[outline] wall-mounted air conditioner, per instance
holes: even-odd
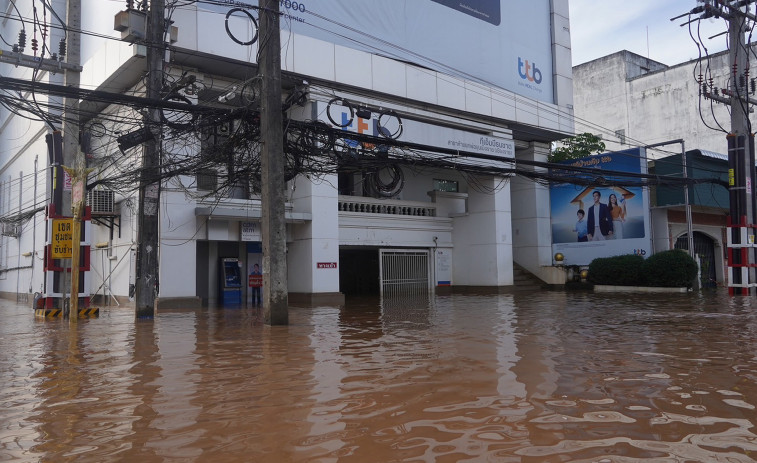
[[[92,215],[111,215],[115,214],[115,195],[113,190],[92,190],[87,193],[87,205],[90,206]]]

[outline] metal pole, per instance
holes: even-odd
[[[17,280],[16,287],[16,301],[19,302],[20,277],[21,267],[20,261],[21,257],[21,243],[20,224],[15,226],[18,226],[17,240],[18,250],[17,257],[16,276]],[[19,172],[19,188],[18,209],[18,213],[20,217],[22,210],[23,179],[23,172]]]
[[[32,245],[32,256],[31,273],[29,283],[29,293],[32,293],[33,287],[34,269],[36,261],[35,259],[36,255],[36,236],[37,214],[35,214],[33,218]],[[34,168],[34,178],[33,195],[33,199],[32,203],[36,206],[37,200],[37,188],[38,166],[38,155],[35,155]],[[38,308],[35,305],[34,309]]]
[[[692,215],[691,205],[689,199],[688,171],[687,166],[687,157],[684,140],[680,140],[681,146],[682,159],[683,177],[686,181],[684,188],[685,216],[686,215],[688,246],[688,250],[691,257],[695,258],[693,234]]]
[[[644,146],[646,149],[673,144],[680,143],[681,146],[683,177],[685,181],[684,188],[684,203],[687,231],[687,241],[688,251],[691,257],[694,258],[693,233],[693,228],[691,207],[689,199],[687,158],[685,148],[685,143],[683,139],[677,139]]]
[[[261,176],[263,267],[263,312],[265,323],[271,325],[288,325],[288,292],[286,250],[285,198],[282,102],[281,100],[281,65],[279,0],[262,0],[259,17],[260,29],[260,46],[259,72],[261,79]]]

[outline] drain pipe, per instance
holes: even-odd
[[[32,288],[34,276],[34,271],[36,252],[36,235],[37,217],[36,213],[33,218],[32,246],[32,259],[31,272],[29,284],[29,293],[32,293]],[[35,155],[34,166],[34,179],[33,198],[32,202],[36,207],[37,195],[37,187],[38,165],[38,155]]]

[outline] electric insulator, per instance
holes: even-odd
[[[751,93],[754,94],[757,90],[757,83],[753,77],[750,82]]]
[[[698,77],[697,83],[702,84],[704,80],[703,75],[700,73]]]
[[[32,38],[31,43],[31,48],[33,51],[35,55],[38,50],[38,42],[37,38]]]
[[[61,38],[59,44],[59,50],[58,54],[61,60],[66,56],[66,43],[65,39]]]
[[[744,75],[740,75],[739,78],[739,86],[740,88],[744,88],[746,84],[745,77]]]
[[[701,88],[702,94],[706,95],[708,92],[707,84],[705,83],[704,82],[701,86]]]
[[[126,9],[128,10],[132,10],[133,8],[134,0],[126,0]]]
[[[713,92],[715,96],[718,96],[719,94],[719,90],[717,87],[713,89]]]
[[[18,45],[20,50],[24,49],[26,45],[26,34],[24,29],[23,29],[19,32]]]

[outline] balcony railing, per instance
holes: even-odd
[[[338,211],[343,212],[373,214],[383,214],[409,216],[432,217],[436,217],[436,206],[432,203],[390,200],[381,200],[372,198],[348,196],[339,196],[338,201]]]

